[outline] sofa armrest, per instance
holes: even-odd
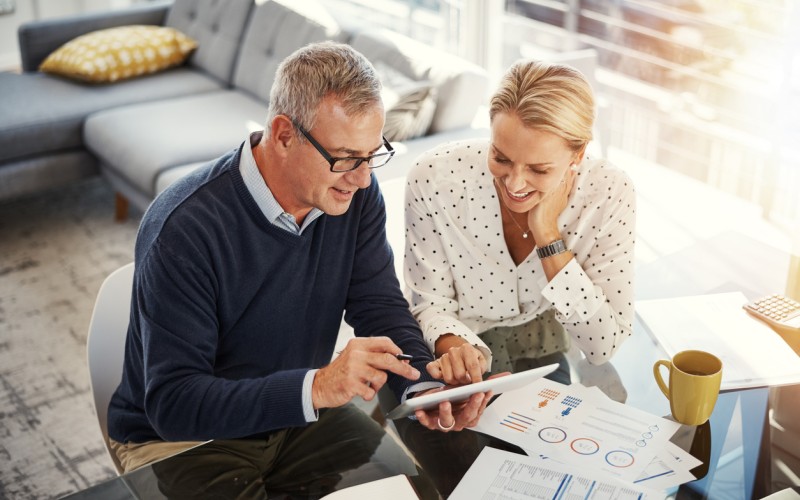
[[[172,1],[159,1],[118,10],[98,12],[47,20],[35,21],[22,24],[18,30],[18,38],[23,71],[37,71],[40,64],[49,54],[65,43],[79,36],[96,30],[120,26],[137,24],[154,25],[163,25],[168,11]]]

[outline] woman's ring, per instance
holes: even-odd
[[[455,418],[451,425],[447,427],[442,425],[441,420],[437,418],[438,427],[442,430],[445,431],[449,431],[453,429],[455,425]]]

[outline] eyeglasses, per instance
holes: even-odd
[[[330,165],[331,172],[346,172],[354,170],[360,167],[365,161],[370,169],[374,169],[386,165],[393,156],[395,151],[387,139],[383,136],[383,147],[385,151],[371,155],[367,157],[333,157],[301,126],[293,120],[292,123],[326,160]]]

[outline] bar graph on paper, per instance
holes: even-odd
[[[526,433],[534,423],[535,419],[526,415],[511,411],[500,421],[500,425],[502,425],[509,429],[519,432]]]

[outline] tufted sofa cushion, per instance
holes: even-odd
[[[327,40],[347,41],[338,24],[322,5],[312,0],[297,2],[273,0],[264,3],[256,8],[252,15],[243,40],[235,70],[233,82],[237,88],[245,90],[263,101],[268,102],[270,89],[280,62],[296,50],[310,43]]]
[[[165,22],[166,26],[174,27],[198,42],[198,48],[191,56],[190,63],[226,83],[230,83],[239,45],[247,18],[254,4],[254,0],[176,0],[169,11]]]

